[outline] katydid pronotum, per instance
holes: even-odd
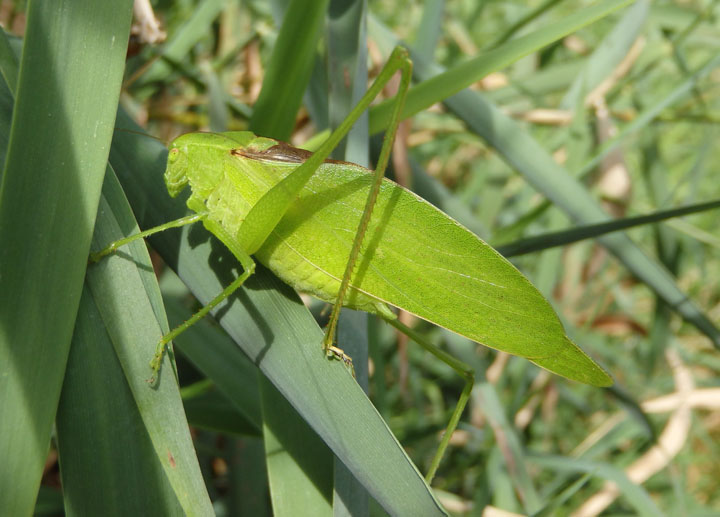
[[[291,286],[334,304],[322,345],[326,354],[351,365],[351,360],[334,341],[339,312],[343,306],[375,314],[409,336],[464,377],[466,384],[426,476],[431,481],[467,402],[473,382],[473,372],[468,366],[427,342],[423,337],[400,323],[387,305],[395,306],[487,346],[525,357],[538,365],[562,376],[601,387],[612,383],[609,376],[565,336],[564,328],[549,304],[524,276],[487,244],[431,204],[383,177],[411,76],[412,65],[404,49],[396,48],[380,74],[356,107],[315,153],[299,150],[278,141],[244,132],[186,134],[172,141],[164,180],[173,198],[189,183],[192,192],[187,204],[194,214],[116,241],[90,257],[93,262],[133,240],[167,229],[200,221],[231,250],[242,266],[242,273],[212,301],[161,340],[152,361],[153,379],[157,376],[167,344],[237,290],[256,269],[251,254]],[[375,172],[353,164],[325,159],[396,71],[402,73],[393,113]]]

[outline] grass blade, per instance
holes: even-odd
[[[615,482],[627,501],[639,515],[650,517],[664,515],[644,488],[632,482],[622,470],[613,466],[604,463],[574,458],[529,456],[530,461],[540,466],[560,471],[565,470],[587,473]]]
[[[257,134],[288,141],[294,125],[295,117],[300,107],[303,96],[312,71],[316,48],[329,0],[292,0],[283,17],[293,23],[283,23],[270,61],[267,67],[262,89],[254,108],[250,123],[251,129]]]
[[[19,65],[18,64],[16,55],[12,48],[9,37],[4,30],[0,30],[0,71],[6,84],[14,97],[15,94],[17,83]]]
[[[225,0],[206,0],[198,4],[198,7],[187,21],[172,37],[163,48],[160,59],[154,63],[149,68],[138,80],[139,85],[160,81],[169,75],[173,70],[175,63],[180,63],[201,38],[205,37],[213,22],[224,8],[226,4]]]
[[[527,462],[518,436],[506,416],[499,398],[494,386],[485,381],[474,389],[474,396],[477,400],[477,406],[482,407],[490,422],[497,441],[504,444],[503,452],[506,466],[515,489],[517,490],[528,514],[538,510],[541,506],[541,502],[528,471],[526,467]]]
[[[561,108],[570,109],[575,108],[579,101],[609,76],[627,54],[629,50],[637,38],[646,20],[649,9],[649,2],[645,0],[640,0],[625,12],[623,17],[607,35],[589,58],[585,60],[584,67],[573,82],[560,104]]]
[[[175,347],[192,362],[194,366],[212,380],[220,392],[227,397],[252,426],[255,433],[259,435],[262,428],[262,419],[257,368],[226,334],[210,325],[208,321],[202,320],[188,329],[175,340]],[[175,297],[170,295],[168,291],[175,290],[175,286],[182,283],[174,274],[165,271],[162,282],[163,297],[171,329],[192,317],[192,312],[181,304]],[[208,350],[218,351],[208,355]]]
[[[333,457],[326,447],[272,383],[265,378],[260,381],[263,408],[272,408],[272,411],[264,411],[264,427],[263,431],[267,468],[274,515],[291,516],[297,514],[298,508],[310,509],[311,515],[326,516],[333,515],[332,503],[333,481]]]
[[[607,0],[595,4],[585,9],[579,10],[574,14],[534,32],[506,43],[500,47],[476,57],[451,69],[431,76],[414,73],[422,82],[409,90],[402,116],[404,120],[437,102],[445,100],[480,79],[513,63],[522,57],[527,55],[610,14],[616,10],[633,3],[627,0]],[[387,100],[370,110],[370,131],[373,135],[385,128],[390,120],[391,104]]]
[[[616,148],[631,135],[644,128],[653,120],[657,118],[665,109],[682,99],[696,87],[698,81],[717,67],[720,62],[720,56],[713,56],[666,95],[641,113],[632,121],[624,126],[618,134],[609,139],[599,148],[595,154],[584,163],[577,172],[578,177],[586,174],[606,156]]]
[[[668,219],[705,211],[720,207],[720,200],[717,200],[674,209],[660,211],[650,214],[639,216],[623,218],[603,223],[598,223],[540,235],[501,245],[494,246],[503,256],[510,257],[535,252],[554,247],[566,245],[586,239],[594,238],[611,233],[635,227],[659,222]]]
[[[327,90],[329,94],[327,98],[330,129],[334,129],[343,121],[365,92],[367,84],[367,65],[365,2],[358,0],[334,0],[330,3],[327,26],[328,52]],[[369,141],[367,128],[368,116],[365,112],[355,124],[346,137],[333,152],[332,156],[336,159],[345,160],[365,166],[369,165],[368,147]]]

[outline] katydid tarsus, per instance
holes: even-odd
[[[166,229],[200,221],[231,250],[242,266],[242,273],[220,295],[161,340],[152,361],[153,381],[157,376],[167,344],[233,293],[254,271],[253,255],[289,285],[334,304],[322,345],[324,352],[351,365],[351,360],[334,341],[339,312],[343,306],[376,314],[409,336],[464,377],[466,384],[426,476],[431,481],[467,402],[473,382],[473,372],[468,366],[426,341],[422,336],[398,322],[388,305],[393,305],[487,346],[525,357],[542,367],[568,378],[599,386],[612,384],[609,376],[565,336],[564,328],[548,302],[510,263],[472,233],[427,202],[383,177],[411,76],[412,65],[405,50],[397,47],[365,96],[314,154],[268,138],[258,137],[250,132],[196,133],[181,136],[171,143],[165,179],[169,194],[174,197],[189,183],[192,192],[187,204],[194,214],[119,240],[91,256],[93,262],[127,243]],[[400,70],[401,82],[392,116],[375,172],[350,163],[325,160],[391,77]]]

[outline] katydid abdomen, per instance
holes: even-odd
[[[522,356],[556,373],[590,384],[607,384],[607,375],[566,336],[560,321],[547,301],[507,260],[464,227],[426,201],[389,180],[383,181],[343,305],[392,319],[387,303],[490,347]],[[288,284],[333,304],[336,298],[373,178],[371,170],[344,162],[325,162],[315,172],[254,256]],[[306,160],[308,153],[247,132],[184,135],[172,143],[166,178],[170,193],[175,196],[187,182],[193,191],[187,205],[198,213],[208,213],[203,224],[240,258],[246,253],[240,242],[239,228],[254,203]]]

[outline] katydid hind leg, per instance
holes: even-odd
[[[465,381],[465,385],[445,430],[426,476],[427,484],[431,483],[448,446],[453,433],[456,429],[462,414],[470,397],[474,381],[474,371],[470,366],[454,357],[443,350],[432,344],[417,332],[401,323],[396,319],[385,319],[388,323],[417,343],[426,350],[455,370]]]
[[[397,47],[371,87],[358,105],[352,111],[336,132],[347,125],[348,120],[356,120],[364,109],[363,103],[368,97],[371,101],[398,70],[401,74],[401,78],[390,123],[387,130],[374,174],[373,180],[353,243],[340,286],[326,330],[323,342],[323,347],[326,354],[337,357],[347,363],[346,354],[339,348],[334,345],[337,323],[342,306],[350,286],[350,282],[381,186],[387,165],[409,86],[412,72],[412,64],[403,48]]]
[[[301,165],[266,192],[251,208],[241,225],[237,236],[240,246],[249,254],[254,254],[263,244],[296,199],[298,194],[323,162],[346,135],[362,113],[369,107],[372,101],[392,77],[397,70],[402,70],[403,84],[397,98],[403,102],[410,79],[412,64],[408,56],[407,50],[401,47],[396,47],[375,81],[346,118],[319,148]],[[400,116],[400,110],[396,107],[387,134],[394,135]]]
[[[184,331],[203,318],[213,309],[230,296],[255,272],[255,263],[249,255],[239,257],[243,270],[241,274],[217,296],[194,314],[186,321],[179,325],[163,336],[161,340],[157,343],[155,354],[150,363],[152,370],[152,377],[147,381],[151,384],[154,384],[158,378],[159,371],[161,367],[167,346]]]

